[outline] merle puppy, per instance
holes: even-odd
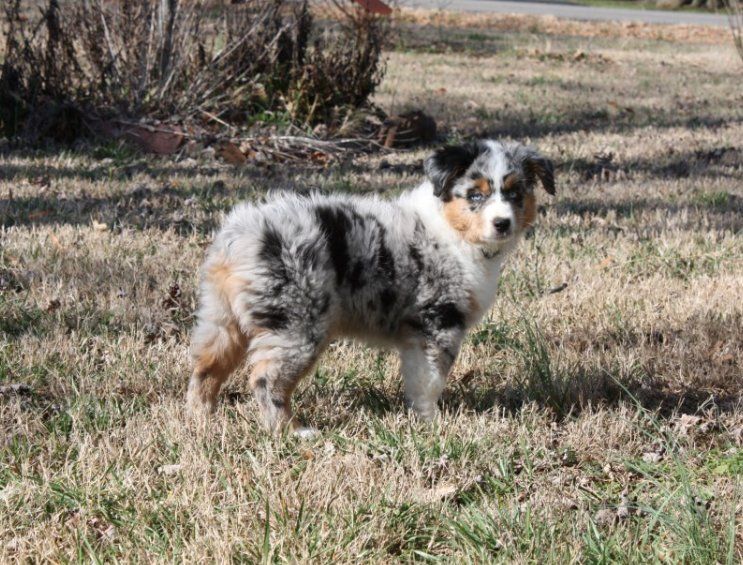
[[[214,410],[219,389],[228,377],[247,357],[250,367],[250,384],[267,428],[279,431],[287,426],[301,434],[311,433],[293,420],[289,398],[300,379],[308,373],[331,340],[349,336],[400,350],[405,393],[409,405],[425,420],[437,414],[437,402],[466,332],[491,307],[503,261],[536,217],[535,186],[538,180],[550,195],[555,193],[552,162],[523,145],[483,140],[439,149],[424,162],[427,181],[391,201],[367,197],[275,194],[261,204],[241,203],[228,215],[209,252],[203,267],[198,317],[191,340],[195,366],[188,390],[188,404],[194,408]]]

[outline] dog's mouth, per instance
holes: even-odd
[[[501,234],[497,235],[494,235],[482,242],[481,249],[485,257],[495,257],[507,246],[512,237],[510,234]]]
[[[512,230],[505,232],[495,232],[489,235],[486,241],[485,240],[486,245],[492,246],[499,247],[513,239],[515,236],[515,232]]]

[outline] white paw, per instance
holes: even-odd
[[[429,405],[422,407],[414,407],[414,411],[419,419],[425,422],[432,422],[437,419],[440,413],[436,405]]]
[[[320,431],[314,428],[308,427],[301,427],[293,430],[293,435],[301,439],[311,439],[320,436]]]

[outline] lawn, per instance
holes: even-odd
[[[558,25],[552,20],[502,18],[491,28],[447,16],[446,24],[411,15],[388,59],[388,72],[375,101],[390,113],[417,106],[433,115],[449,141],[485,134],[527,141],[559,163],[557,197],[541,194],[538,223],[507,266],[495,306],[485,321],[472,332],[449,379],[440,420],[428,426],[404,411],[396,356],[355,343],[336,342],[295,396],[297,413],[323,433],[314,440],[269,437],[258,423],[243,371],[230,381],[210,422],[186,419],[182,403],[190,371],[188,345],[200,261],[223,212],[242,199],[256,199],[273,187],[373,193],[391,197],[421,180],[421,160],[432,148],[376,153],[328,163],[229,166],[207,152],[155,159],[118,144],[42,150],[0,148],[0,503],[0,561],[235,561],[386,562],[414,560],[552,562],[740,562],[743,558],[743,207],[743,66],[722,31],[620,27],[615,35],[605,24]]]

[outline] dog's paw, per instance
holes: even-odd
[[[298,438],[304,440],[308,439],[312,439],[320,435],[320,431],[314,428],[308,427],[300,427],[293,430],[293,435]]]

